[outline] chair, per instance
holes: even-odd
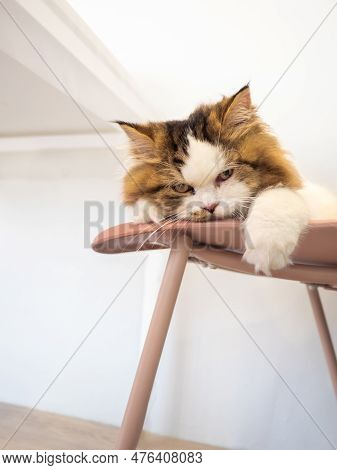
[[[254,268],[241,259],[244,248],[242,226],[238,220],[230,219],[200,223],[180,221],[166,224],[161,227],[153,224],[125,224],[105,230],[97,236],[92,245],[94,251],[107,254],[167,248],[171,250],[153,314],[126,409],[120,432],[118,449],[135,449],[144,423],[147,408],[165,340],[187,261],[204,262],[226,270],[255,275]],[[318,287],[337,290],[337,221],[313,221],[302,236],[292,257],[293,265],[271,273],[274,278],[291,280],[305,283],[310,300],[334,389],[337,397],[337,365],[336,356],[320,297]]]

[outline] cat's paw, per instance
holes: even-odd
[[[189,260],[190,261],[203,267],[204,268],[215,269],[219,268],[216,265],[208,263],[208,262],[201,260],[198,258],[190,257]]]
[[[152,221],[145,217],[144,216],[143,214],[137,214],[139,215],[134,215],[131,221],[132,224],[142,224],[151,222]]]
[[[275,243],[270,243],[270,241],[266,241],[266,244],[258,246],[254,248],[247,248],[243,256],[243,260],[254,266],[256,273],[261,272],[270,277],[272,270],[278,270],[283,268],[289,264],[291,264],[290,256],[294,248],[294,244],[292,243],[285,244]]]
[[[301,197],[292,190],[280,187],[266,190],[256,197],[251,207],[247,218],[244,224],[245,245],[246,251],[244,254],[243,259],[254,266],[256,272],[262,271],[265,275],[270,275],[272,270],[279,270],[291,263],[290,256],[298,243],[300,235],[306,226],[309,219],[309,211],[305,203]]]
[[[149,203],[143,199],[140,199],[133,205],[132,223],[136,224],[147,223],[153,223],[151,222],[159,223],[161,219],[161,216],[157,207]]]

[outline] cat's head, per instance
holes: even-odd
[[[158,122],[152,122],[141,124],[118,122],[130,139],[130,151],[134,164],[124,178],[124,202],[131,205],[141,199],[156,207],[161,217],[174,217],[193,220],[203,220],[240,215],[244,215],[252,200],[257,193],[268,187],[279,185],[295,188],[301,184],[297,171],[285,155],[278,142],[258,116],[251,102],[249,86],[245,86],[239,92],[216,103],[200,106],[185,120]]]

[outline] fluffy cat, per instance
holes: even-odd
[[[224,97],[220,102],[200,106],[185,120],[137,124],[118,121],[130,140],[130,153],[134,163],[124,178],[124,203],[133,205],[138,216],[137,222],[158,222],[167,218],[200,221],[238,216],[244,219],[246,250],[243,256],[246,261],[254,265],[256,270],[269,275],[271,269],[280,269],[290,262],[290,256],[296,245],[302,231],[311,219],[337,218],[337,197],[328,191],[304,181],[297,170],[265,123],[259,118],[251,101],[249,86],[245,86],[231,97]]]

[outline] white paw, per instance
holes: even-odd
[[[147,218],[143,216],[145,215],[141,214],[140,214],[138,215],[133,216],[133,218],[131,222],[133,224],[140,224],[152,222]]]
[[[244,225],[246,250],[243,259],[254,266],[256,272],[261,271],[267,275],[270,275],[271,271],[281,269],[291,262],[290,257],[299,239],[301,233],[308,221],[309,215],[309,211],[303,199],[291,189],[280,187],[268,189],[259,194],[254,201],[249,211],[248,216]]]
[[[262,272],[266,275],[271,275],[271,270],[278,270],[283,268],[289,264],[291,264],[291,261],[289,257],[294,248],[294,244],[290,243],[285,245],[281,245],[276,243],[272,244],[267,242],[266,245],[259,246],[255,248],[247,248],[243,256],[243,260],[250,264],[254,265],[255,273]]]
[[[161,216],[158,209],[153,205],[149,203],[143,199],[139,199],[133,206],[132,223],[136,224],[156,222],[157,224],[161,220]]]
[[[204,268],[215,269],[219,268],[216,265],[208,263],[208,262],[201,260],[197,258],[190,257],[189,260],[190,261],[203,267]]]

